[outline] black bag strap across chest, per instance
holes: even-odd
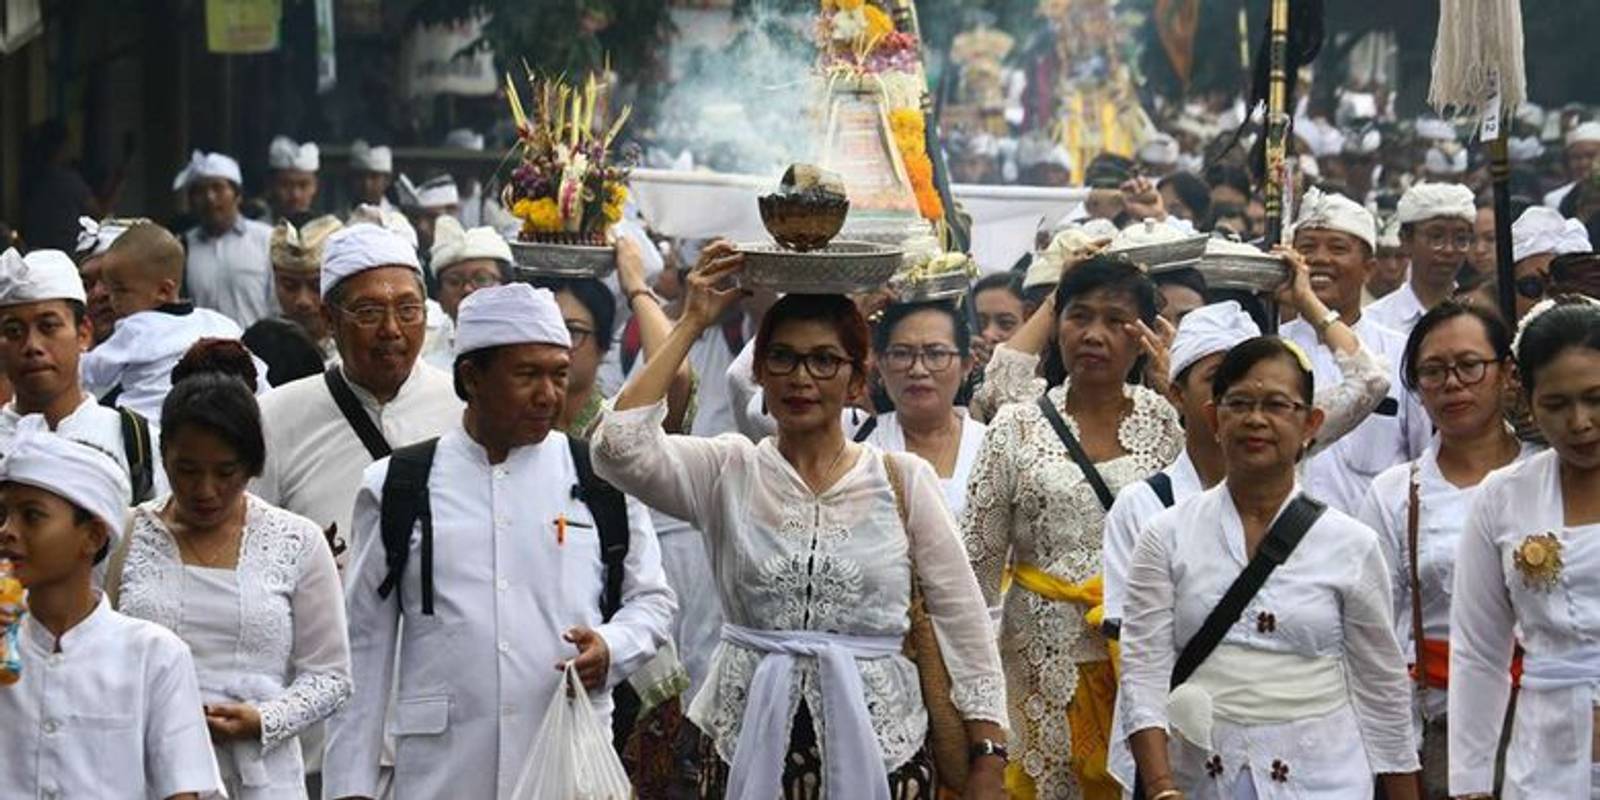
[[[1091,459],[1073,434],[1066,422],[1047,395],[1041,395],[1036,403],[1045,417],[1097,496],[1104,510],[1109,511],[1114,501],[1114,495]]]
[[[1146,483],[1152,490],[1165,508],[1171,508],[1175,503],[1175,495],[1171,478],[1166,472],[1157,472],[1147,478]]]
[[[125,407],[119,407],[120,424],[131,487],[131,505],[137,505],[153,498],[154,452],[148,421],[141,415]]]
[[[382,490],[380,525],[386,558],[386,577],[377,590],[382,598],[399,592],[410,553],[411,534],[421,524],[420,555],[421,610],[424,615],[433,615],[433,524],[428,482],[439,440],[433,439],[394,450]],[[625,561],[630,547],[626,496],[594,474],[587,444],[580,440],[568,438],[569,450],[579,481],[572,487],[572,497],[583,502],[594,519],[600,544],[603,569],[603,589],[599,600],[603,618],[608,622],[621,606]]]
[[[374,461],[390,456],[392,450],[391,446],[363,407],[344,377],[338,365],[332,365],[323,373],[324,381],[337,407]]]

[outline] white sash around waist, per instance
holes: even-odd
[[[243,703],[259,709],[262,704],[281,695],[285,688],[280,679],[260,673],[238,673],[198,670],[197,676],[203,703]],[[265,764],[263,749],[259,737],[254,739],[242,739],[216,744],[218,750],[230,756],[243,786],[253,788],[269,786],[271,779]]]
[[[1167,710],[1172,727],[1193,745],[1212,750],[1211,732],[1215,716],[1243,725],[1284,723],[1326,715],[1349,703],[1341,662],[1334,656],[1310,657],[1291,653],[1277,652],[1221,643],[1186,682],[1170,693]]]
[[[1524,655],[1521,685],[1526,688],[1536,690],[1551,690],[1577,688],[1585,686],[1600,687],[1600,646],[1581,648],[1554,655],[1541,655],[1530,651]]]
[[[726,623],[722,637],[725,643],[764,654],[750,683],[726,795],[735,800],[767,800],[781,795],[783,767],[787,756],[791,693],[797,656],[817,659],[819,687],[822,696],[821,723],[818,733],[826,735],[823,781],[828,799],[857,798],[864,800],[889,800],[884,763],[867,708],[864,685],[855,659],[883,658],[901,652],[903,637],[846,635],[821,632],[760,630]]]

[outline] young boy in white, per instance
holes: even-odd
[[[192,661],[181,639],[158,625],[121,616],[91,584],[92,566],[107,555],[123,532],[128,485],[124,472],[113,459],[97,449],[44,430],[42,417],[28,417],[0,468],[0,559],[12,561],[16,576],[28,590],[29,613],[22,622],[20,681],[0,690],[0,785],[5,796],[48,798],[220,798],[221,783],[208,734]]]

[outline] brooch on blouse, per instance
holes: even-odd
[[[1524,583],[1528,588],[1548,591],[1555,586],[1563,566],[1561,541],[1552,533],[1530,535],[1524,539],[1513,554],[1514,567],[1521,573]]]

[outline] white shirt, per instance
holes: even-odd
[[[767,631],[823,631],[842,634],[903,636],[907,632],[911,580],[919,580],[952,678],[954,704],[964,718],[1006,723],[1004,685],[987,611],[931,468],[919,459],[897,454],[910,525],[902,524],[881,451],[867,444],[841,478],[820,495],[811,491],[769,437],[756,444],[736,433],[707,438],[668,435],[661,429],[666,403],[624,411],[606,411],[593,440],[595,471],[617,487],[703,530],[725,616],[731,624]],[[927,723],[916,666],[900,655],[856,661],[867,693],[868,708],[886,770],[892,771],[907,762],[923,746]],[[747,689],[763,654],[725,641],[717,651],[709,678],[690,706],[689,717],[714,740],[718,754],[730,764],[743,722]],[[822,709],[816,658],[798,657],[799,689],[789,702],[791,718],[803,697],[811,709]],[[829,742],[823,714],[812,712],[824,753]]]
[[[1337,659],[1348,687],[1348,708],[1314,718],[1272,723],[1242,723],[1217,715],[1211,737],[1225,776],[1247,769],[1256,795],[1264,800],[1306,796],[1353,798],[1371,796],[1374,773],[1415,771],[1418,761],[1412,738],[1409,679],[1393,627],[1389,569],[1375,532],[1331,507],[1315,522],[1288,560],[1274,571],[1221,642],[1255,651]],[[1140,538],[1130,566],[1122,638],[1121,719],[1127,732],[1167,727],[1170,678],[1176,658],[1248,562],[1243,526],[1226,483],[1191,497],[1157,516]],[[1174,775],[1179,787],[1194,797],[1217,797],[1216,785],[1203,766],[1211,755],[1173,735]],[[1286,783],[1271,779],[1275,761],[1288,766]],[[1240,675],[1243,684],[1264,676]]]
[[[91,614],[57,639],[32,616],[23,618],[21,641],[22,678],[17,684],[0,689],[0,785],[7,797],[147,800],[193,791],[204,797],[220,797],[221,783],[203,715],[201,698],[189,652],[177,636],[159,625],[126,617],[111,609],[103,595]]]
[[[111,336],[80,358],[79,366],[82,388],[99,398],[120,387],[115,404],[135,411],[159,426],[162,404],[171,388],[171,370],[193,345],[203,338],[240,339],[244,331],[233,320],[209,309],[181,304],[136,313],[118,321]],[[265,386],[266,367],[257,361],[258,385]]]
[[[604,582],[599,533],[586,505],[572,495],[577,479],[565,435],[553,431],[542,443],[514,448],[503,463],[494,465],[458,424],[441,437],[428,484],[434,529],[434,615],[421,614],[420,522],[400,587],[384,599],[377,592],[388,571],[380,529],[381,495],[390,460],[378,461],[365,471],[355,509],[357,547],[346,575],[346,595],[356,689],[350,703],[330,720],[324,777],[325,797],[375,796],[392,676],[397,697],[390,728],[395,738],[395,797],[510,797],[550,698],[562,683],[556,663],[574,657],[577,650],[560,637],[580,624],[598,631],[610,649],[609,689],[650,659],[664,642],[675,604],[662,572],[658,545],[643,505],[628,500],[629,547],[622,584],[622,608],[603,625],[599,603]],[[611,697],[603,692],[592,697],[604,728],[610,730]],[[569,519],[564,542],[557,539],[557,518]]]
[[[982,446],[987,427],[969,417],[964,410],[960,408],[961,430],[954,470],[950,478],[939,478],[941,489],[947,506],[955,519],[960,519],[966,505],[967,486],[969,478]],[[877,423],[866,441],[887,452],[908,452],[903,430],[899,424],[896,411],[876,415]]]
[[[1154,518],[1167,508],[1146,479],[1126,484],[1116,495],[1116,499],[1106,516],[1103,535],[1104,583],[1104,619],[1121,620],[1123,613],[1123,597],[1126,585],[1128,565],[1132,557],[1139,535]],[[1203,491],[1204,487],[1186,448],[1171,465],[1160,472],[1168,476],[1175,504]]]
[[[1565,526],[1558,453],[1548,450],[1491,474],[1480,484],[1458,547],[1450,618],[1451,644],[1449,707],[1450,791],[1452,795],[1492,791],[1495,757],[1511,687],[1508,671],[1515,643],[1526,650],[1522,683],[1506,757],[1503,796],[1511,800],[1594,797],[1590,759],[1594,710],[1600,697],[1600,576],[1600,524],[1573,530]],[[1550,584],[1527,575],[1516,564],[1515,555],[1531,537],[1547,535],[1559,540],[1561,565]],[[1570,681],[1540,679],[1562,660],[1572,663]]]
[[[117,410],[102,405],[90,394],[84,393],[82,401],[71,413],[61,419],[53,430],[60,435],[91,444],[113,457],[124,470],[128,470],[127,449],[122,433],[122,416]],[[155,497],[167,493],[168,486],[159,450],[159,420],[147,420],[150,429],[149,456],[153,473],[152,488]],[[17,413],[14,399],[0,408],[0,453],[7,452],[23,415]]]
[[[293,381],[264,395],[260,401],[267,456],[263,474],[252,482],[251,491],[267,502],[308,518],[324,529],[333,524],[353,554],[357,544],[352,538],[351,511],[365,468],[374,461],[338,408],[320,374]],[[459,423],[463,403],[455,395],[450,376],[419,361],[394,398],[382,404],[360,386],[350,381],[350,387],[391,447],[398,447],[440,435]]]
[[[230,318],[243,329],[278,311],[270,258],[271,226],[239,216],[230,230],[219,236],[211,236],[198,226],[184,235],[187,258],[184,280],[185,293],[196,305],[216,311]]]
[[[430,298],[426,300],[426,322],[424,343],[419,355],[420,359],[446,373],[453,373],[455,355],[454,350],[455,326],[453,321],[438,302]]]
[[[1420,319],[1427,311],[1416,294],[1410,281],[1408,280],[1391,293],[1362,308],[1362,320],[1368,319],[1401,335],[1402,340],[1407,337]]]
[[[1306,460],[1301,469],[1305,492],[1347,514],[1357,513],[1373,479],[1386,468],[1417,458],[1426,447],[1433,427],[1417,396],[1406,389],[1398,373],[1406,338],[1363,315],[1352,328],[1368,352],[1387,365],[1389,380],[1387,396],[1372,414],[1352,430]],[[1313,327],[1301,319],[1283,325],[1279,334],[1304,349],[1312,361],[1315,387],[1339,384],[1343,372],[1331,349],[1319,343]]]
[[[1409,540],[1410,484],[1415,463],[1419,492],[1418,537],[1418,573],[1421,585],[1423,638],[1446,641],[1450,640],[1450,609],[1457,548],[1479,485],[1461,487],[1450,482],[1438,467],[1438,444],[1437,439],[1417,461],[1391,467],[1376,478],[1357,518],[1377,532],[1392,568],[1395,629],[1408,661],[1415,664],[1416,646],[1413,633],[1411,563]],[[1429,689],[1423,693],[1423,710],[1428,718],[1437,718],[1447,712],[1446,692]],[[1532,448],[1525,446],[1518,460],[1532,454]]]
[[[158,515],[168,498],[158,498],[135,509],[118,602],[127,615],[155,622],[181,636],[193,654],[204,701],[252,704],[261,716],[260,740],[225,743],[215,749],[231,799],[303,798],[305,768],[299,736],[334,712],[351,693],[350,659],[341,588],[334,560],[318,525],[246,495],[247,508],[237,567],[223,571],[184,566],[177,542]]]

